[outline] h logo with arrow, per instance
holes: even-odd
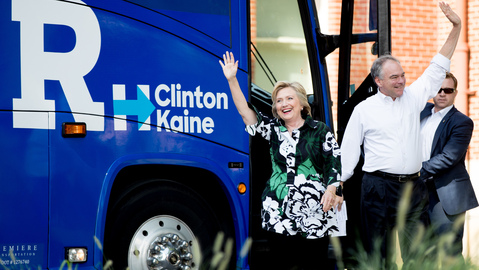
[[[150,130],[150,116],[156,108],[152,103],[149,98],[149,85],[137,85],[137,100],[126,100],[125,85],[113,84],[113,108],[115,117],[114,124],[114,130],[127,130],[126,119],[126,115],[134,115],[138,116],[138,130]]]

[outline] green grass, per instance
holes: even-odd
[[[406,262],[402,261],[399,248],[395,241],[390,248],[396,249],[391,260],[397,262],[389,269],[414,270],[479,270],[479,266],[473,264],[469,258],[464,258],[461,256],[450,256],[446,251],[452,247],[456,230],[463,224],[464,220],[457,220],[452,231],[439,237],[431,229],[418,226],[414,240],[411,244],[409,257]],[[358,243],[357,251],[354,255],[357,264],[354,270],[371,270],[384,269],[382,257],[380,251],[380,242],[379,240],[374,243],[373,252],[369,254],[364,249],[361,243]],[[405,217],[407,212],[412,191],[412,183],[407,182],[398,207],[398,216],[395,230],[399,236],[404,229],[405,225]],[[344,269],[342,258],[342,254],[341,247],[337,239],[331,237],[331,242],[334,248],[338,269]]]
[[[396,249],[393,260],[396,262],[391,269],[410,270],[479,270],[479,266],[473,264],[469,258],[464,258],[461,256],[453,257],[448,255],[447,250],[452,246],[455,231],[464,221],[457,221],[452,232],[437,238],[434,234],[431,229],[427,229],[422,226],[418,227],[410,251],[410,257],[406,262],[402,262],[400,251],[396,243],[392,244],[392,248]],[[210,261],[201,263],[200,270],[226,270],[232,257],[234,242],[231,238],[225,240],[224,233],[218,233],[213,249],[215,254]],[[380,254],[380,241],[376,241],[373,253],[369,254],[364,250],[361,243],[358,243],[357,253],[353,254],[357,263],[353,270],[373,270],[384,269],[383,265],[383,260]],[[411,196],[412,184],[407,182],[403,195],[399,204],[396,230],[400,236],[405,224],[405,216],[409,206],[409,200]],[[343,254],[340,243],[338,238],[331,238],[331,243],[334,249],[338,269],[345,269],[343,261]],[[243,258],[247,256],[252,244],[252,239],[248,238],[244,244],[240,252],[240,257]],[[78,268],[78,264],[73,264],[65,260],[60,266],[60,270],[72,270]],[[30,269],[36,269],[31,267],[23,265],[14,265],[12,269],[2,264],[3,270]],[[113,270],[113,262],[110,260],[106,260],[103,270]],[[95,244],[102,250],[102,245],[98,239],[94,237]],[[11,252],[11,259],[14,261],[13,252]]]

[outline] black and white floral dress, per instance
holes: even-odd
[[[275,118],[271,118],[257,111],[258,124],[245,127],[247,132],[254,137],[257,133],[270,142],[270,152],[272,163],[272,174],[266,185],[262,195],[262,227],[266,230],[286,235],[300,235],[309,239],[319,238],[333,234],[338,231],[338,223],[334,209],[323,212],[320,200],[329,184],[339,183],[340,177],[340,149],[330,129],[322,122],[314,120],[308,116],[303,126],[293,131],[291,135],[281,121]]]

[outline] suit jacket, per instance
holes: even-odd
[[[478,202],[472,186],[470,178],[465,166],[465,159],[467,150],[472,136],[473,128],[473,122],[469,117],[458,111],[454,106],[442,119],[435,133],[432,145],[431,156],[428,161],[423,162],[421,172],[421,178],[426,179],[432,177],[440,200],[446,213],[450,215],[455,215],[461,213],[478,206]],[[431,103],[427,103],[426,107],[421,113],[421,120],[431,114],[431,110],[435,105]]]

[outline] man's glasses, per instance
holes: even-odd
[[[454,92],[456,90],[453,88],[440,88],[440,90],[438,92],[439,95],[441,92],[442,91],[444,91],[445,94],[450,94]]]

